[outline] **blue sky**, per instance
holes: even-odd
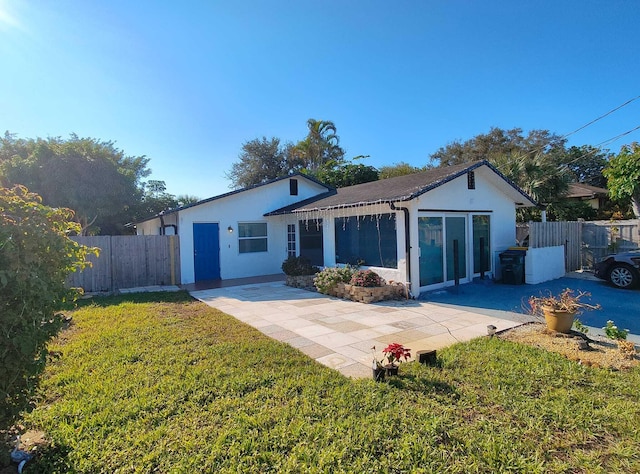
[[[229,182],[225,177],[246,141],[264,136],[295,142],[305,137],[308,118],[334,121],[347,156],[370,155],[365,163],[378,167],[404,161],[417,166],[428,164],[430,154],[455,139],[465,140],[497,126],[502,128],[547,129],[562,136],[640,94],[640,3],[636,0],[509,0],[319,1],[293,0],[173,1],[0,0],[0,132],[7,130],[23,138],[77,135],[113,141],[129,155],[148,155],[153,178],[166,181],[169,193],[208,197],[229,191]],[[570,137],[570,145],[597,145],[640,125],[640,99]],[[640,139],[640,129],[607,146],[611,150]]]

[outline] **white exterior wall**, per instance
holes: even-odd
[[[289,179],[284,179],[262,186],[236,193],[198,205],[184,209],[165,217],[165,225],[170,224],[168,217],[172,216],[177,217],[178,232],[180,236],[181,270],[182,284],[195,283],[194,267],[193,223],[217,223],[219,227],[220,257],[220,271],[221,279],[231,279],[280,273],[282,262],[287,258],[287,223],[295,223],[295,218],[288,216],[263,217],[265,213],[303,200],[327,191],[325,187],[299,176],[295,176],[298,182],[298,195],[290,195]],[[238,223],[267,222],[267,252],[240,253],[238,241]],[[159,234],[160,218],[143,222],[137,225],[137,233],[146,235]],[[230,226],[234,232],[227,231]]]
[[[420,196],[405,207],[410,207],[411,259],[411,292],[415,297],[420,293],[418,217],[427,215],[426,212],[445,213],[443,212],[460,213],[467,215],[487,212],[490,216],[490,255],[495,255],[511,246],[516,245],[516,224],[515,207],[513,196],[509,196],[502,191],[511,187],[501,179],[498,181],[492,178],[496,175],[490,169],[476,169],[475,176],[475,189],[468,189],[466,174],[455,179]],[[467,276],[472,277],[472,222],[468,221],[467,255],[469,262]],[[500,262],[493,259],[491,263],[491,274],[495,271]]]
[[[323,241],[324,263],[324,267],[336,267],[335,230],[335,219],[345,217],[356,218],[356,216],[373,216],[390,213],[395,214],[396,224],[397,248],[397,268],[387,268],[371,266],[362,266],[363,269],[371,269],[388,281],[407,282],[407,268],[404,231],[405,226],[403,213],[392,210],[388,204],[378,204],[380,205],[362,206],[354,208],[337,209],[326,211],[303,213],[297,216],[296,221],[308,219],[313,220],[320,217],[323,221]]]
[[[327,188],[298,176],[298,196],[290,196],[288,178],[185,209],[165,216],[165,225],[177,224],[180,237],[182,284],[194,282],[193,223],[218,223],[220,233],[220,267],[222,280],[280,273],[282,262],[287,258],[287,224],[296,224],[296,250],[299,255],[300,247],[298,222],[319,218],[323,219],[324,266],[336,266],[335,231],[335,218],[395,213],[396,222],[398,266],[394,269],[370,267],[388,281],[408,282],[407,274],[410,270],[411,292],[416,297],[420,294],[418,217],[436,213],[462,213],[468,216],[475,213],[488,213],[491,217],[490,240],[491,269],[489,275],[499,270],[498,254],[516,243],[515,202],[527,200],[489,168],[482,167],[475,170],[475,189],[469,191],[465,174],[422,195],[413,201],[396,204],[398,208],[409,208],[410,248],[410,262],[406,261],[407,251],[405,244],[405,213],[401,210],[393,211],[388,204],[380,204],[315,212],[304,212],[291,215],[264,217],[266,213],[325,192]],[[268,251],[240,254],[238,246],[238,222],[267,222]],[[151,235],[159,234],[160,220],[155,219],[138,224],[137,234]],[[472,223],[468,218],[467,254],[469,261],[467,275],[473,278]],[[234,230],[228,233],[229,226]]]
[[[565,275],[565,250],[564,246],[553,246],[555,247],[528,248],[525,258],[525,282],[528,284],[536,284],[560,278]]]
[[[136,224],[136,235],[162,235],[161,230],[161,221],[158,217],[141,223]],[[169,226],[177,226],[178,222],[178,213],[176,212],[164,216],[165,231],[165,235],[176,235],[174,232],[175,227],[166,227]]]

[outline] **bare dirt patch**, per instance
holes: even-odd
[[[599,336],[591,336],[573,331],[569,334],[563,334],[548,330],[544,324],[536,323],[530,323],[505,331],[498,336],[503,339],[526,344],[561,354],[569,359],[585,365],[620,370],[625,370],[637,366],[640,362],[640,358],[638,354],[631,356],[625,356],[615,341]],[[585,340],[589,343],[586,348],[580,348],[580,342]]]

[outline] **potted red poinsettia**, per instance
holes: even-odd
[[[398,375],[398,365],[404,358],[404,361],[408,360],[411,356],[410,349],[405,347],[401,344],[397,343],[391,343],[382,351],[385,355],[388,362],[385,366],[386,371],[388,375]]]

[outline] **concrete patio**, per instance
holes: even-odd
[[[473,308],[453,307],[449,305],[411,300],[381,302],[374,304],[357,303],[286,286],[283,282],[268,282],[264,283],[191,291],[192,296],[256,328],[268,336],[291,345],[321,363],[351,377],[371,377],[372,357],[372,347],[376,346],[378,357],[382,357],[381,351],[388,343],[397,342],[411,349],[414,356],[417,350],[439,349],[457,343],[487,335],[487,325],[495,325],[499,331],[514,327],[530,320],[527,315],[501,311],[500,317],[473,312]]]

